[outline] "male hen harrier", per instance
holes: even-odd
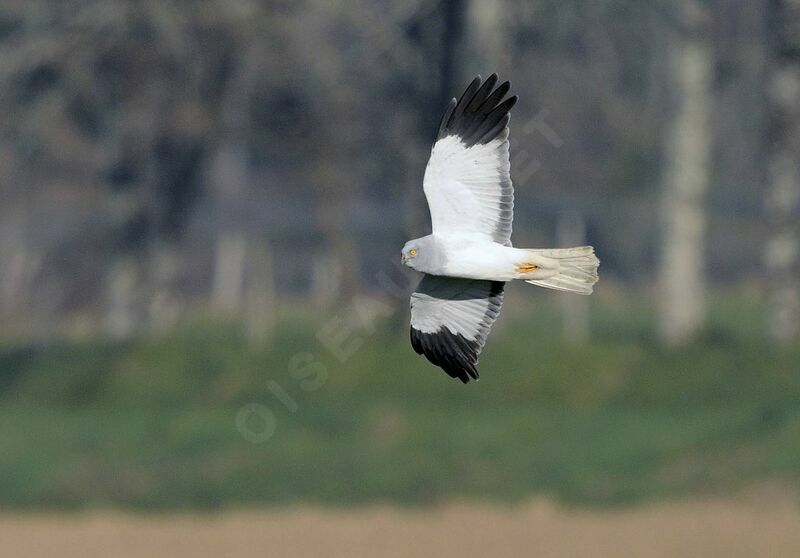
[[[591,246],[562,249],[514,249],[510,242],[513,214],[513,189],[510,177],[508,130],[510,110],[517,101],[516,95],[503,100],[510,88],[508,80],[495,89],[498,77],[494,74],[482,83],[479,75],[472,81],[459,100],[452,99],[444,113],[425,173],[423,186],[432,219],[432,234],[407,242],[402,251],[402,263],[425,274],[411,297],[411,343],[416,352],[464,383],[479,378],[477,361],[492,325],[499,315],[505,282],[518,279],[547,288],[588,295],[598,279],[597,270],[599,263]]]

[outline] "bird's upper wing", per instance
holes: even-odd
[[[504,282],[476,280],[425,275],[411,297],[411,343],[417,354],[424,354],[431,363],[440,367],[449,375],[466,383],[472,378],[478,380],[479,374],[477,368],[478,356],[485,343],[492,325],[498,317],[503,298]]]
[[[511,86],[508,80],[495,89],[497,75],[493,74],[482,85],[480,76],[475,78],[458,101],[452,99],[443,116],[424,176],[424,190],[429,206],[434,234],[476,233],[485,235],[488,239],[509,246],[513,217],[513,188],[511,184],[508,139],[508,124],[511,110],[517,99],[516,95],[502,101]]]

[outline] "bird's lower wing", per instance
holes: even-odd
[[[425,275],[411,297],[411,343],[416,352],[423,355],[433,364],[440,367],[449,375],[466,383],[471,379],[478,379],[479,375],[477,368],[478,357],[486,341],[491,327],[498,316],[502,304],[504,282],[464,279]]]

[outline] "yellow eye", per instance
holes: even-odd
[[[409,253],[411,256],[415,256],[417,254],[417,250],[415,249],[411,249],[409,252]]]

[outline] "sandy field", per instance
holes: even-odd
[[[419,556],[456,557],[640,557],[800,557],[800,508],[795,501],[782,494],[764,497],[680,502],[610,511],[562,508],[545,502],[506,508],[480,504],[453,504],[433,509],[419,510],[382,506],[342,510],[304,506],[270,511],[233,511],[202,515],[157,514],[143,515],[100,511],[78,514],[0,514],[0,555],[19,558],[33,558],[246,557],[396,557]]]

